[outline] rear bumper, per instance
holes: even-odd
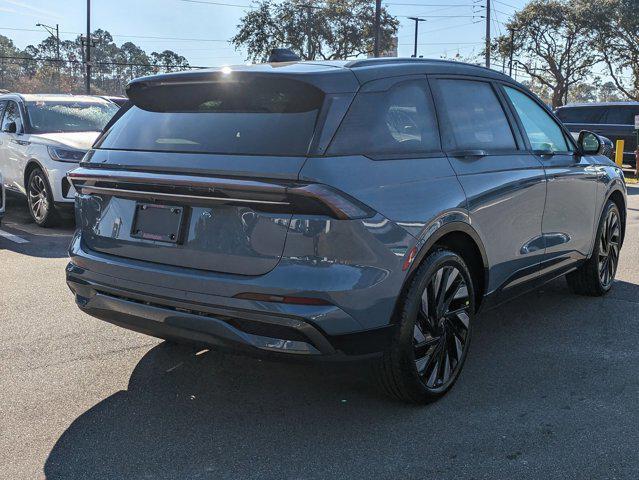
[[[159,292],[156,287],[90,271],[71,262],[66,270],[67,284],[75,296],[77,305],[89,315],[122,327],[145,334],[161,338],[185,341],[208,346],[221,350],[237,352],[252,355],[333,360],[354,360],[378,356],[387,346],[393,334],[391,326],[369,330],[352,331],[349,322],[344,322],[349,333],[329,334],[318,325],[316,319],[325,316],[341,316],[345,315],[339,308],[332,306],[306,306],[279,304],[224,298],[214,295],[193,295],[191,299],[181,298],[177,293]]]

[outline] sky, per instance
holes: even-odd
[[[192,66],[214,66],[243,63],[247,60],[244,52],[236,50],[227,42],[236,32],[240,18],[250,8],[251,0],[91,0],[91,18],[92,30],[99,28],[109,31],[118,45],[130,40],[148,52],[170,49],[186,57]],[[400,20],[398,56],[409,56],[413,54],[414,22],[405,17],[416,16],[427,19],[419,25],[418,54],[428,58],[453,57],[458,53],[464,57],[479,53],[483,46],[485,31],[485,0],[384,0],[384,5]],[[18,48],[38,43],[48,35],[36,23],[52,25],[59,24],[62,39],[72,39],[86,29],[86,0],[0,0],[0,33],[12,39]],[[504,25],[512,13],[524,6],[528,0],[493,0],[492,32],[496,36],[505,30]],[[212,1],[234,5],[213,5],[206,1]]]

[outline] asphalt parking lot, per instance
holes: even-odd
[[[78,311],[64,280],[67,247],[73,228],[72,220],[55,230],[42,230],[31,224],[23,202],[11,198],[0,236],[0,478],[13,480],[34,479],[374,479],[463,478],[486,479],[635,479],[639,477],[639,193],[639,186],[629,190],[629,223],[615,287],[605,299],[571,296],[562,279],[481,316],[477,324],[468,362],[454,390],[440,402],[426,407],[412,407],[388,399],[378,392],[365,366],[280,364],[175,346],[92,319]]]

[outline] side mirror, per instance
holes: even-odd
[[[596,134],[592,132],[583,130],[579,133],[578,142],[579,145],[583,154],[588,155],[596,155],[602,153],[603,149],[603,143],[600,137]]]
[[[3,130],[3,132],[8,133],[17,133],[17,124],[14,122],[9,122],[5,127]]]

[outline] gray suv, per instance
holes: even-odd
[[[372,359],[385,390],[405,401],[426,402],[441,397],[456,381],[466,358],[477,312],[565,274],[574,293],[602,296],[611,288],[623,240],[626,216],[626,190],[622,172],[601,151],[598,135],[583,131],[577,143],[538,98],[506,76],[482,67],[420,58],[254,65],[161,75],[133,80],[126,89],[131,103],[122,108],[70,178],[76,189],[77,232],[70,247],[67,281],[82,311],[117,325],[168,340],[192,342],[238,352],[304,359]]]

